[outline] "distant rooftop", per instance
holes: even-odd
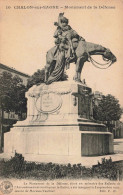
[[[0,70],[2,67],[2,69],[12,72],[16,74],[20,74],[18,75],[24,76],[28,78],[31,76],[29,75],[19,71],[12,67],[7,66],[0,63]]]
[[[99,95],[103,95],[102,92],[97,91],[93,92],[97,95],[98,94]]]

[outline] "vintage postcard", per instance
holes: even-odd
[[[0,5],[0,111],[0,195],[6,194],[19,195],[87,195],[91,194],[100,195],[123,195],[123,190],[122,186],[123,176],[123,96],[122,90],[123,76],[123,67],[122,63],[123,57],[123,24],[122,20],[123,16],[123,0],[75,0],[66,0],[61,1],[55,0],[1,0]]]

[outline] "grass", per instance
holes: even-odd
[[[76,164],[72,165],[70,163],[66,165],[63,165],[55,164],[51,162],[47,163],[43,163],[29,162],[25,161],[23,156],[21,154],[15,153],[14,157],[7,161],[2,160],[0,166],[0,177],[11,178],[21,178],[28,179],[26,178],[46,180],[61,179],[91,179],[93,178],[115,180],[122,180],[123,176],[123,161],[117,162],[112,162],[112,158],[108,159],[102,158],[102,163],[98,162],[98,164],[89,168],[85,167],[80,164]]]

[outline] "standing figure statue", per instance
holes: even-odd
[[[110,65],[115,62],[116,62],[116,58],[109,49],[106,48],[100,45],[88,42],[82,37],[78,35],[76,31],[72,29],[70,25],[68,25],[69,21],[65,16],[64,18],[64,13],[60,13],[58,17],[58,21],[53,24],[57,26],[57,28],[54,34],[55,42],[55,46],[48,51],[46,56],[45,77],[45,84],[49,84],[53,82],[58,81],[63,77],[65,66],[67,70],[69,68],[69,64],[74,62],[76,64],[76,68],[75,75],[73,79],[77,81],[81,82],[81,74],[83,66],[86,61],[89,61],[96,66],[94,63],[95,62],[92,58],[91,56],[94,55],[102,55],[103,59],[106,61],[106,65]]]

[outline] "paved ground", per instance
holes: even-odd
[[[123,139],[114,139],[114,152],[118,154],[123,154]]]
[[[64,156],[57,156],[53,155],[55,156],[46,155],[36,156],[36,155],[32,157],[28,154],[25,156],[25,160],[30,161],[45,162],[49,162],[56,163],[56,162],[60,164],[68,164],[68,162],[72,164],[76,164],[80,163],[84,166],[88,166],[89,167],[93,165],[95,165],[99,162],[97,161],[101,162],[101,159],[104,158],[109,159],[111,156],[113,162],[114,161],[119,161],[123,160],[123,139],[115,139],[114,142],[114,154],[110,155],[101,156],[89,157],[78,157],[80,158],[76,157],[76,158]],[[10,158],[10,155],[2,153],[0,155],[0,159],[6,159]]]

